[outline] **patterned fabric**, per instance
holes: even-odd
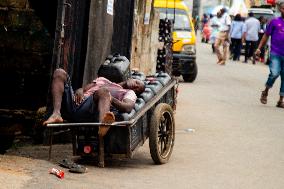
[[[93,94],[94,94],[94,92],[101,88],[105,88],[108,89],[113,97],[121,101],[122,101],[125,99],[131,100],[131,101],[135,102],[137,98],[137,97],[134,91],[132,90],[127,89],[123,89],[122,86],[118,85],[119,84],[114,83],[103,77],[100,77],[92,81],[95,83],[95,86],[91,88],[84,93],[84,96],[85,98]]]

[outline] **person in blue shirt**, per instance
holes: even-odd
[[[232,23],[230,31],[231,43],[230,49],[231,51],[231,55],[233,56],[233,60],[235,61],[240,59],[241,50],[242,44],[242,35],[244,24],[244,23],[240,14],[237,14],[234,19]]]
[[[255,56],[254,54],[258,44],[260,28],[260,21],[254,17],[254,13],[252,12],[251,12],[248,14],[249,16],[245,22],[244,26],[243,39],[244,40],[246,44],[245,49],[245,59],[244,63],[248,63],[246,62],[253,57],[252,62],[254,65],[255,63]]]

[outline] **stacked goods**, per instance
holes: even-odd
[[[164,72],[171,73],[171,67],[173,59],[172,58],[172,44],[173,46],[172,39],[172,29],[173,25],[171,21],[171,20],[167,19],[160,19],[159,30],[159,41],[163,43],[163,45],[162,49],[158,49],[157,61],[157,65],[156,68],[157,72],[163,71]]]
[[[101,65],[98,71],[98,76],[100,77],[104,77],[108,79],[113,82],[119,83],[123,81],[124,81],[130,77],[130,63],[128,59],[124,56],[120,56],[119,54],[115,54],[113,55],[109,55],[106,59],[104,63],[104,64]]]

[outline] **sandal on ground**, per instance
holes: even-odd
[[[66,159],[64,159],[60,161],[59,164],[61,166],[65,168],[71,169],[69,168],[71,168],[75,165],[76,165],[73,161]]]
[[[268,94],[264,91],[262,91],[260,101],[262,104],[267,104],[267,98]]]
[[[283,108],[284,108],[284,101],[278,101],[276,107]]]
[[[74,164],[69,170],[69,172],[76,173],[86,173],[88,169],[84,166],[76,164]]]

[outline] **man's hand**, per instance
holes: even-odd
[[[261,52],[261,51],[258,47],[255,52],[256,57],[257,56],[260,56]]]
[[[83,92],[83,88],[80,88],[76,90],[74,97],[74,99],[73,99],[76,105],[78,105],[82,103],[84,97]]]

